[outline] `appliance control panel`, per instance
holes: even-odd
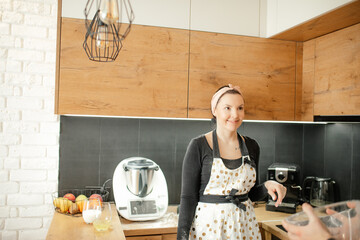
[[[148,199],[144,200],[130,200],[128,203],[128,207],[129,215],[132,217],[137,217],[152,216],[156,216],[159,214],[158,209],[156,204],[156,200]]]

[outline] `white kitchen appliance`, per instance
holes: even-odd
[[[123,160],[118,164],[114,172],[113,179],[113,192],[117,210],[121,216],[129,220],[136,221],[142,221],[158,219],[166,213],[168,205],[168,192],[166,180],[163,173],[158,165],[153,161],[149,159],[141,157],[132,157]]]

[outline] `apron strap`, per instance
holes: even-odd
[[[212,134],[213,142],[213,159],[218,158],[220,158],[220,154],[218,144],[216,132],[216,128],[215,131],[214,129]]]
[[[242,137],[237,133],[240,149],[240,150],[244,164],[247,163],[254,167],[255,165],[255,163],[250,159],[248,150],[246,145]],[[220,158],[220,155],[218,141],[216,133],[216,129],[214,129],[212,134],[213,142],[213,158]]]
[[[239,195],[235,195],[238,191],[238,190],[233,188],[230,193],[229,195],[224,195],[226,196],[220,195],[204,195],[200,196],[199,202],[212,203],[232,203],[244,211],[246,211],[246,205],[241,202],[243,202],[248,200],[248,194]]]

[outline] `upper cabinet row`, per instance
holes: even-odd
[[[266,6],[262,0],[256,1],[227,1],[220,6],[218,1],[192,0],[190,5],[190,1],[173,0],[169,1],[151,0],[151,4],[145,0],[131,1],[135,14],[135,22],[116,61],[111,63],[103,63],[93,62],[88,59],[82,47],[85,34],[83,11],[86,1],[72,1],[64,0],[59,2],[62,12],[59,24],[57,70],[56,99],[55,113],[62,114],[162,117],[195,118],[210,118],[210,101],[213,94],[220,86],[230,83],[239,85],[245,97],[246,119],[277,120],[310,120],[309,107],[309,79],[302,80],[309,68],[302,63],[308,64],[309,44],[304,43],[304,60],[303,56],[303,43],[255,37],[262,33],[262,6]],[[350,54],[351,50],[340,51],[335,53]],[[223,8],[227,9],[226,16],[222,15]],[[256,9],[257,15],[248,14]]]
[[[220,86],[230,83],[241,86],[245,98],[247,119],[258,119],[293,120],[295,108],[295,65],[296,43],[294,42],[196,31],[190,32],[186,30],[135,25],[132,28],[116,61],[111,63],[101,63],[89,61],[82,47],[85,32],[83,20],[62,18],[61,31],[61,45],[58,74],[57,93],[57,114],[77,114],[133,116],[210,118],[210,101],[213,94]]]

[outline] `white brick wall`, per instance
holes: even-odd
[[[59,118],[54,114],[55,74],[57,6],[57,0],[0,0],[0,240],[45,239],[52,218],[53,212],[51,193],[57,190],[58,183],[59,139]]]

